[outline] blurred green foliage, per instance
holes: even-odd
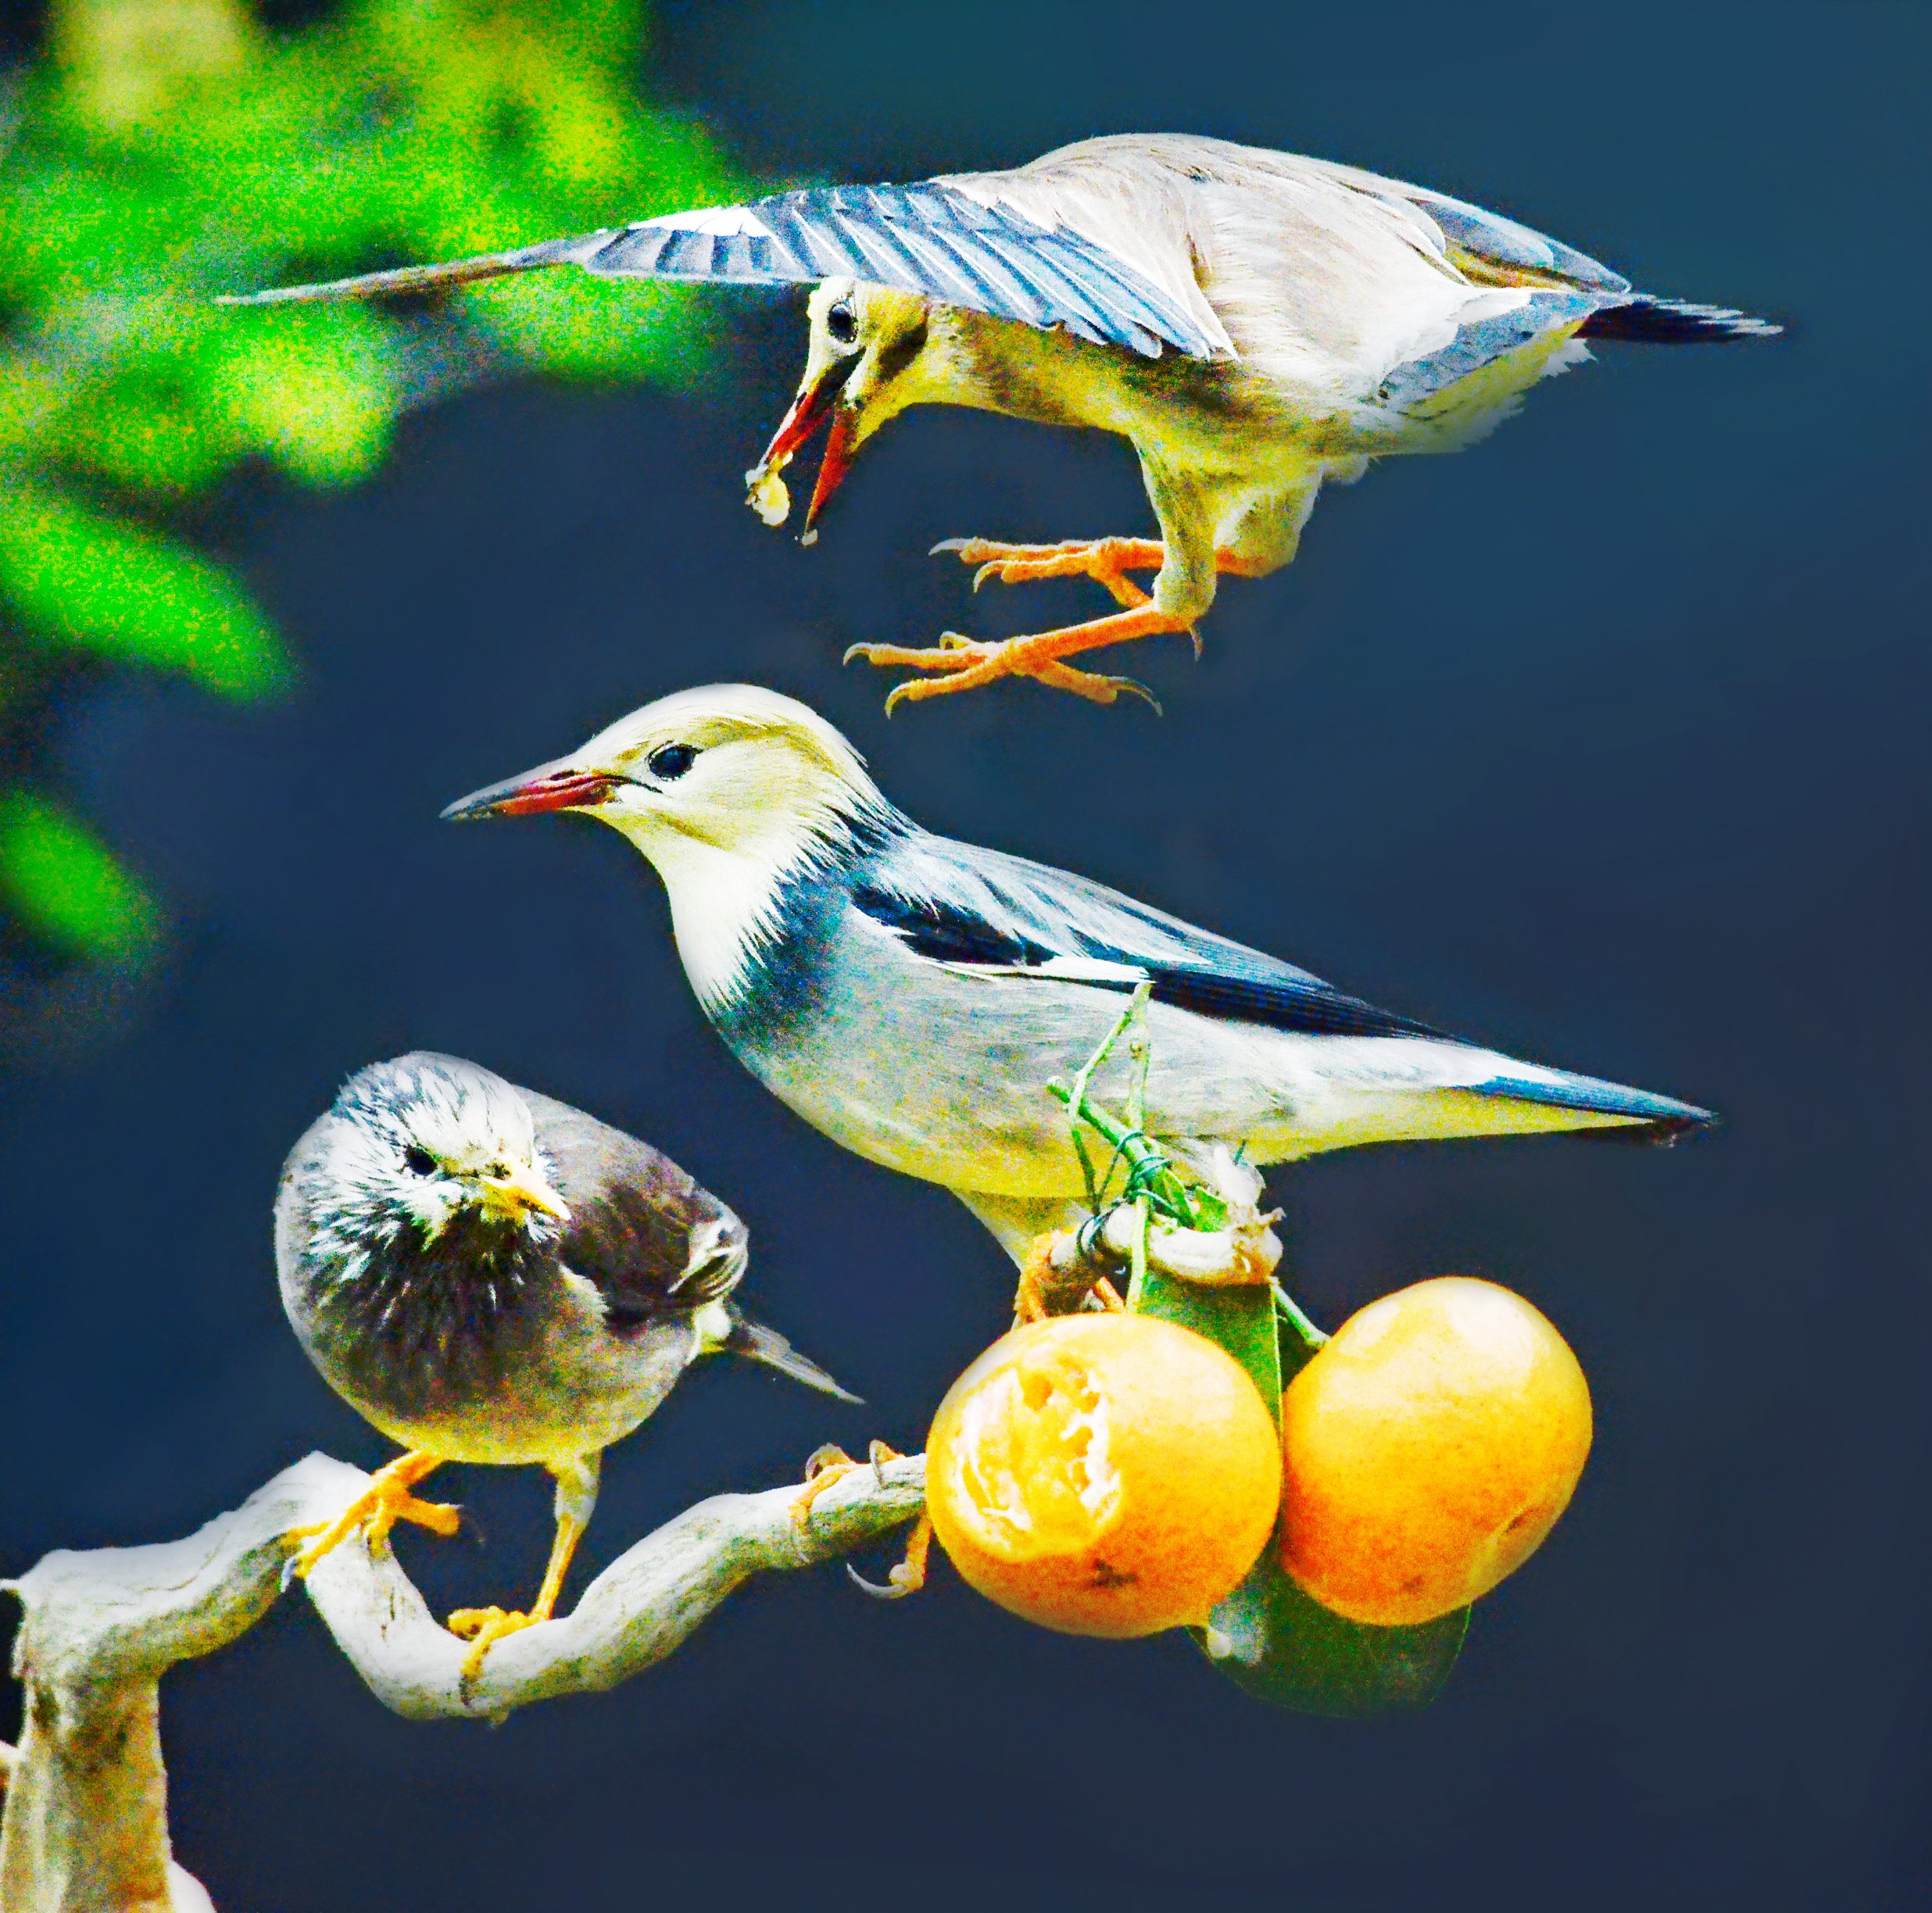
[[[213,293],[451,256],[746,195],[700,127],[640,105],[636,90],[645,23],[636,0],[361,0],[285,36],[266,31],[240,0],[56,0],[45,56],[11,84],[0,195],[0,924],[11,944],[109,964],[137,960],[159,940],[157,903],[39,777],[48,717],[78,674],[116,667],[174,673],[226,699],[267,698],[290,683],[293,661],[243,583],[178,535],[195,502],[257,460],[313,486],[352,483],[378,463],[404,406],[478,377],[519,368],[576,378],[688,381],[703,360],[705,307],[664,284],[609,285],[573,273],[470,288],[426,313],[352,306],[240,312],[213,306]]]

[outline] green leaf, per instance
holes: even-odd
[[[53,639],[123,660],[182,672],[212,690],[235,698],[256,699],[274,694],[292,674],[288,660],[270,626],[242,588],[216,567],[143,529],[97,514],[50,495],[19,488],[0,498],[0,590],[34,626]]]
[[[1436,1697],[1454,1665],[1465,1632],[1470,1610],[1465,1607],[1419,1625],[1384,1628],[1352,1622],[1319,1604],[1294,1584],[1280,1565],[1278,1548],[1273,1538],[1247,1579],[1213,1614],[1214,1646],[1228,1645],[1228,1653],[1210,1656],[1213,1664],[1250,1694],[1283,1707],[1333,1716],[1359,1718],[1423,1705]]]
[[[553,376],[590,379],[649,377],[689,384],[698,367],[700,350],[715,334],[716,302],[703,296],[712,289],[683,287],[664,282],[602,282],[573,272],[511,286],[503,282],[478,288],[472,299],[506,347]]]
[[[52,942],[98,960],[129,964],[148,954],[158,940],[162,914],[147,889],[77,821],[38,796],[19,792],[0,798],[0,893],[18,916]]]
[[[1353,1622],[1324,1607],[1297,1587],[1281,1566],[1277,1536],[1272,1536],[1245,1582],[1214,1611],[1211,1631],[1196,1636],[1213,1665],[1250,1694],[1286,1708],[1339,1717],[1362,1717],[1425,1704],[1440,1690],[1457,1660],[1469,1619],[1467,1607],[1417,1626],[1381,1628]],[[1217,1287],[1185,1282],[1150,1268],[1136,1301],[1136,1310],[1188,1328],[1220,1346],[1250,1374],[1278,1421],[1283,1387],[1316,1353],[1278,1314],[1272,1289],[1258,1286]]]
[[[1272,1291],[1265,1285],[1242,1285],[1224,1287],[1185,1282],[1150,1266],[1136,1300],[1136,1311],[1190,1329],[1220,1346],[1247,1371],[1278,1424],[1283,1387],[1281,1357]]]
[[[341,484],[365,476],[383,456],[400,401],[401,377],[394,328],[364,309],[348,307],[296,313],[270,327],[234,327],[205,388],[209,403],[230,431],[272,453],[296,477],[317,485]]]
[[[729,359],[709,350],[732,306],[699,288],[606,286],[566,273],[458,294],[428,313],[395,306],[226,312],[209,295],[500,247],[688,206],[732,202],[752,194],[699,122],[638,100],[642,0],[559,0],[528,8],[494,0],[358,0],[288,31],[259,30],[247,0],[199,0],[152,46],[108,35],[13,74],[0,170],[0,599],[16,641],[0,654],[0,702],[31,703],[63,649],[185,674],[217,694],[251,699],[274,692],[292,674],[284,646],[236,578],[180,544],[87,500],[75,482],[160,505],[204,496],[244,459],[265,453],[304,485],[337,485],[366,477],[385,456],[396,418],[413,395],[499,375],[517,361],[543,376],[692,384],[729,376]],[[107,949],[101,922],[142,921],[138,885],[97,921],[81,904],[109,896],[111,858],[85,879],[87,838],[30,831],[9,812],[38,904],[12,878],[0,880],[0,904],[57,942]]]

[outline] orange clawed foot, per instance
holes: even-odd
[[[909,1536],[904,1557],[889,1571],[886,1586],[869,1582],[847,1563],[847,1575],[860,1589],[878,1600],[896,1600],[920,1591],[925,1585],[933,1529],[929,1514],[922,1511]]]
[[[1014,1303],[1014,1327],[1048,1319],[1050,1315],[1069,1307],[1095,1307],[1110,1312],[1124,1312],[1126,1304],[1112,1282],[1106,1275],[1094,1275],[1090,1262],[1082,1270],[1078,1230],[1051,1231],[1036,1237],[1029,1246],[1016,1285]],[[1075,1271],[1071,1282],[1064,1268]]]
[[[928,556],[951,553],[975,570],[972,588],[976,591],[990,575],[1008,585],[1067,576],[1089,576],[1104,585],[1124,608],[1136,608],[1149,603],[1148,595],[1124,574],[1129,570],[1158,570],[1165,563],[1165,550],[1161,541],[1115,537],[1038,545],[1014,544],[974,538],[949,539],[933,546]]]
[[[450,1614],[445,1624],[450,1632],[473,1643],[460,1668],[460,1679],[467,1682],[476,1678],[491,1647],[501,1639],[553,1618],[571,1561],[585,1529],[585,1522],[568,1514],[560,1514],[551,1555],[538,1595],[528,1612],[506,1611],[496,1607],[458,1610]]]
[[[1149,604],[1079,625],[996,642],[982,642],[947,632],[936,648],[912,648],[879,644],[855,644],[845,654],[846,663],[857,657],[880,667],[901,667],[944,674],[928,680],[912,680],[895,686],[886,701],[888,714],[900,700],[912,701],[968,690],[1005,677],[1023,675],[1102,704],[1111,704],[1123,691],[1144,699],[1158,712],[1160,706],[1151,692],[1136,680],[1075,670],[1058,660],[1089,649],[1147,636],[1188,630],[1187,624]]]
[[[847,1564],[847,1573],[861,1589],[878,1599],[898,1599],[923,1588],[932,1531],[929,1518],[922,1512],[909,1538],[905,1557],[890,1571],[886,1586],[868,1582]],[[806,1486],[791,1509],[792,1519],[802,1531],[808,1525],[812,1504],[835,1482],[861,1465],[829,1443],[814,1452],[806,1464]],[[897,1451],[876,1439],[868,1448],[868,1461],[876,1474],[886,1461],[900,1458]]]
[[[898,703],[953,694],[1007,677],[1025,676],[1102,704],[1111,704],[1125,691],[1161,708],[1151,692],[1136,680],[1073,669],[1063,660],[1087,650],[1150,635],[1183,632],[1200,645],[1190,620],[1157,610],[1143,589],[1125,575],[1130,570],[1159,569],[1165,560],[1165,547],[1157,540],[1109,538],[1046,545],[1014,545],[977,538],[947,540],[932,548],[975,567],[975,589],[989,576],[1010,584],[1065,576],[1089,576],[1103,585],[1122,609],[1100,619],[1001,642],[979,642],[947,632],[936,647],[921,648],[863,643],[850,647],[845,658],[937,674],[931,679],[908,681],[893,688],[886,703],[889,714]]]
[[[449,1632],[473,1643],[461,1666],[460,1679],[465,1682],[475,1679],[491,1647],[499,1640],[552,1618],[549,1613],[534,1611],[528,1613],[504,1610],[493,1606],[452,1611],[445,1624]]]
[[[805,1486],[790,1510],[793,1523],[802,1531],[808,1527],[812,1505],[825,1492],[861,1464],[848,1456],[835,1443],[821,1445],[807,1460],[805,1467]],[[900,1453],[881,1440],[875,1439],[868,1447],[868,1462],[876,1473],[887,1461],[900,1458]]]
[[[459,1531],[461,1517],[456,1507],[420,1501],[412,1493],[415,1484],[441,1464],[442,1457],[412,1450],[378,1470],[360,1495],[333,1521],[291,1529],[283,1538],[286,1542],[308,1539],[308,1544],[290,1561],[287,1572],[305,1579],[316,1565],[360,1526],[371,1547],[381,1542],[398,1521],[410,1521],[447,1537]]]

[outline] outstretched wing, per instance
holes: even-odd
[[[457,260],[227,298],[223,303],[254,305],[418,292],[569,263],[602,277],[662,277],[768,285],[850,276],[1042,328],[1063,327],[1081,338],[1157,356],[1165,347],[1202,358],[1227,348],[1143,273],[1099,242],[1065,226],[1046,227],[1004,203],[988,204],[939,181],[906,186],[839,187],[787,192],[740,206],[675,213],[628,225]]]

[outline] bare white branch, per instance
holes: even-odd
[[[153,1546],[52,1554],[10,1584],[27,1610],[15,1646],[15,1672],[27,1688],[25,1728],[19,1750],[0,1749],[7,1804],[0,1829],[0,1904],[10,1913],[202,1913],[207,1896],[170,1859],[158,1728],[158,1680],[169,1666],[227,1644],[261,1618],[282,1588],[290,1529],[329,1521],[367,1486],[368,1475],[327,1457],[311,1454],[189,1538]],[[407,1717],[501,1718],[530,1702],[610,1687],[666,1657],[742,1582],[760,1572],[792,1569],[840,1557],[912,1519],[923,1506],[923,1457],[856,1468],[819,1496],[803,1530],[792,1519],[796,1486],[702,1502],[634,1546],[592,1582],[571,1614],[499,1641],[472,1682],[460,1672],[468,1648],[438,1623],[389,1550],[352,1537],[320,1563],[305,1585],[330,1632],[380,1700]]]

